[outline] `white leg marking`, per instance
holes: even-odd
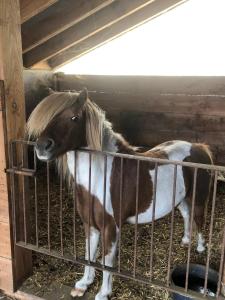
[[[205,239],[203,237],[202,233],[198,233],[198,243],[197,250],[200,254],[201,253],[205,251]]]
[[[85,266],[85,269],[83,277],[75,284],[75,288],[71,291],[71,296],[74,297],[78,297],[83,296],[89,285],[93,283],[95,275],[95,270],[93,267]],[[100,232],[97,230],[91,227],[90,232],[90,261],[95,262],[96,260],[98,243],[99,243]],[[86,248],[85,259],[87,260],[89,259],[88,254],[88,239],[86,239]]]
[[[103,280],[101,288],[98,294],[96,295],[95,300],[108,300],[108,298],[111,294],[112,292],[112,275],[111,273],[107,271],[103,271]],[[105,257],[105,265],[109,267],[113,267],[116,254],[117,246],[118,239],[116,239],[116,242],[112,243],[111,251]],[[118,237],[118,233],[117,231],[117,235]]]
[[[185,245],[189,244],[190,240],[190,210],[188,205],[186,201],[184,200],[183,200],[178,207],[179,210],[184,220],[184,235],[182,239],[182,244]]]

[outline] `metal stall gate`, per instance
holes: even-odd
[[[119,199],[118,203],[120,216],[125,196],[123,192],[123,167],[126,160],[133,160],[136,164],[136,208],[135,225],[130,225],[129,242],[124,242],[122,224],[119,222],[119,229],[118,254],[115,267],[111,268],[102,263],[92,262],[84,257],[84,248],[85,240],[80,221],[77,215],[76,198],[76,182],[72,182],[72,190],[67,187],[67,183],[63,180],[64,174],[61,166],[57,176],[54,163],[38,163],[34,149],[35,142],[12,141],[10,149],[11,155],[11,165],[8,171],[11,178],[14,234],[16,245],[63,260],[82,265],[90,265],[99,270],[107,270],[118,276],[142,283],[185,295],[190,295],[198,299],[211,299],[208,293],[208,278],[211,265],[218,270],[218,277],[215,295],[216,299],[220,299],[224,264],[225,236],[225,216],[223,204],[225,196],[218,195],[218,176],[220,172],[225,172],[225,167],[184,162],[174,162],[164,159],[147,158],[140,156],[134,156],[123,154],[81,150],[74,151],[75,164],[74,171],[76,175],[76,156],[78,152],[86,151],[89,156],[88,180],[90,185],[92,166],[92,155],[98,155],[103,157],[105,162],[104,173],[104,183],[102,187],[105,200],[107,163],[107,158],[112,157],[120,160],[120,174]],[[213,177],[211,199],[208,209],[206,225],[204,232],[207,244],[205,254],[197,254],[194,248],[194,216],[197,173],[202,169],[206,169]],[[180,227],[175,205],[177,171],[179,167],[193,169],[193,187],[190,222],[190,241],[188,247],[184,249],[180,246]],[[139,191],[142,187],[139,177],[140,165],[143,160],[149,162],[155,166],[155,177],[153,191],[153,222],[143,229],[138,223]],[[163,164],[170,164],[173,168],[173,180],[172,213],[160,221],[155,222],[155,204],[157,185],[157,177],[158,167]],[[203,284],[203,290],[196,292],[192,291],[189,286],[190,267],[193,262],[204,264],[205,270]],[[185,266],[185,278],[183,286],[175,286],[171,280],[171,273],[175,266],[182,262]],[[164,243],[164,249],[162,266],[158,256]],[[141,249],[143,238],[146,242],[144,253]],[[125,263],[122,257],[129,254],[130,258]],[[179,251],[185,253],[182,259],[178,258]],[[106,252],[103,238],[102,247],[102,253]],[[103,213],[103,224],[105,224],[104,215]],[[89,255],[90,253],[90,239],[89,241]],[[89,231],[90,229],[90,216],[89,218]],[[126,247],[129,251],[125,252]]]

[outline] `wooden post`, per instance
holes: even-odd
[[[0,243],[0,289],[9,292],[15,291],[24,279],[32,271],[32,261],[31,252],[18,247],[13,244],[12,218],[10,196],[10,184],[9,179],[4,170],[9,165],[8,143],[10,140],[23,137],[24,133],[25,115],[25,107],[23,83],[23,75],[22,52],[20,26],[20,13],[19,0],[1,0],[0,3],[0,96],[1,100],[0,113],[0,230],[1,234]]]

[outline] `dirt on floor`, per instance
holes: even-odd
[[[137,255],[137,273],[147,279],[150,277],[150,259],[153,254],[153,279],[165,284],[168,277],[173,268],[177,265],[186,263],[188,255],[188,247],[181,247],[181,241],[183,234],[183,220],[178,211],[175,212],[174,233],[174,238],[172,246],[171,268],[168,272],[168,260],[171,220],[171,214],[155,223],[153,253],[151,253],[151,224],[143,225],[138,226]],[[63,285],[71,287],[83,275],[83,267],[44,255],[33,252],[34,273],[33,276],[25,282],[25,288],[32,290],[34,294],[40,297],[47,291],[51,292],[52,284]],[[112,300],[120,299],[121,300],[167,300],[171,299],[167,291],[157,289],[150,285],[146,285],[137,283],[132,280],[127,280],[114,276],[113,281],[113,291]],[[224,185],[220,185],[218,189],[213,230],[212,245],[210,255],[210,267],[216,270],[219,269],[221,254],[222,231],[225,223],[225,190]],[[50,180],[50,196],[49,200],[50,208],[50,242],[52,250],[60,251],[61,244],[60,229],[60,203],[59,182],[54,173],[51,173]],[[48,216],[48,203],[46,177],[41,173],[37,181],[38,202],[37,209],[38,213],[39,245],[46,248],[48,247],[47,222]],[[73,253],[74,249],[73,232],[73,200],[72,195],[64,185],[63,196],[63,212],[62,216],[63,222],[63,239],[64,253]],[[121,247],[121,263],[122,269],[132,273],[134,265],[134,226],[129,225],[125,225],[122,230]],[[34,214],[35,208],[35,201],[34,184],[30,178],[30,214],[28,220],[30,222],[31,238],[29,242],[33,244],[36,243],[35,235],[36,231]],[[77,215],[75,219],[76,229],[76,246],[79,256],[84,257],[85,249],[85,240],[84,231],[80,219]],[[206,265],[208,251],[200,255],[196,250],[196,240],[193,238],[191,253],[191,262]],[[95,283],[90,287],[91,294],[96,294],[100,287],[102,277],[101,272],[97,272]],[[208,209],[206,228],[204,232],[207,244],[209,241],[209,236],[211,204],[209,204]],[[100,253],[98,259],[100,262]]]

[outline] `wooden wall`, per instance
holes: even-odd
[[[58,90],[68,90],[72,89],[79,90],[85,85],[90,92],[90,97],[105,110],[109,120],[113,122],[115,129],[124,134],[130,143],[141,146],[153,146],[168,140],[179,139],[195,142],[202,142],[210,145],[214,155],[215,163],[225,165],[225,77],[153,77],[131,76],[83,76],[65,75],[60,73],[56,75],[58,79]]]
[[[24,137],[25,113],[25,103],[24,99],[23,78],[22,51],[20,29],[20,17],[19,0],[1,0],[0,3],[0,289],[12,293],[31,272],[32,268],[32,260],[31,251],[25,250],[14,245],[12,221],[12,203],[10,198],[11,192],[10,188],[11,186],[9,175],[6,174],[5,169],[9,167],[9,157],[8,144],[10,140]],[[22,193],[19,193],[17,203],[20,210],[22,206]],[[19,185],[20,189],[23,186]]]

